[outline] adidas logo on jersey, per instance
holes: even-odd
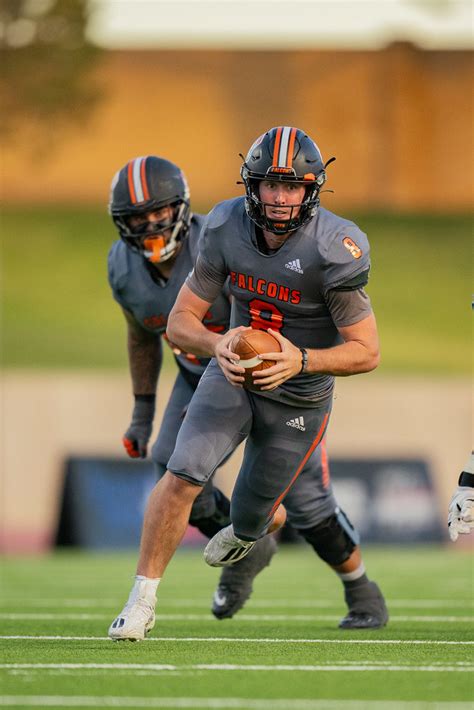
[[[290,420],[286,422],[286,425],[291,427],[296,428],[302,431],[305,431],[305,424],[303,416],[298,417]]]
[[[300,261],[299,259],[295,259],[295,260],[289,262],[285,264],[285,268],[287,268],[302,274],[304,273],[302,268],[301,267]]]

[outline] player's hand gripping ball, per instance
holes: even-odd
[[[239,365],[245,368],[245,377],[244,387],[247,389],[260,390],[259,386],[255,384],[252,373],[256,371],[267,369],[275,364],[275,360],[262,360],[257,356],[262,353],[277,352],[281,351],[280,344],[276,338],[266,331],[255,329],[251,329],[237,334],[233,339],[230,345],[230,349],[240,356]]]

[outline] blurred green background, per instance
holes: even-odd
[[[126,368],[125,330],[120,309],[114,304],[107,281],[107,254],[116,233],[105,207],[37,207],[22,208],[12,206],[3,210],[2,225],[4,237],[3,258],[3,365],[16,368]],[[472,223],[469,215],[408,215],[353,213],[345,211],[344,216],[356,221],[369,236],[372,249],[372,271],[368,289],[378,318],[383,357],[380,371],[388,373],[410,373],[462,375],[470,372],[471,322],[470,308]],[[211,205],[203,205],[199,211],[205,212]]]

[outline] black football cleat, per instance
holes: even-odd
[[[378,586],[375,582],[371,581],[354,589],[347,589],[345,593],[346,602],[349,608],[347,615],[343,618],[339,624],[339,628],[348,630],[357,629],[374,629],[381,628],[387,624],[389,616],[384,598]]]
[[[214,594],[212,606],[212,613],[219,620],[233,617],[244,605],[252,593],[254,579],[270,562],[277,549],[277,544],[273,535],[267,535],[258,540],[250,552],[242,559],[233,565],[224,568],[220,578],[218,586]]]

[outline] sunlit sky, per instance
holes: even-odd
[[[473,46],[473,2],[469,0],[90,0],[92,11],[88,34],[94,42],[109,48],[146,48],[201,47],[261,49],[346,47],[351,48],[378,48],[396,40],[407,40],[425,48],[441,49],[454,48],[466,49]]]

